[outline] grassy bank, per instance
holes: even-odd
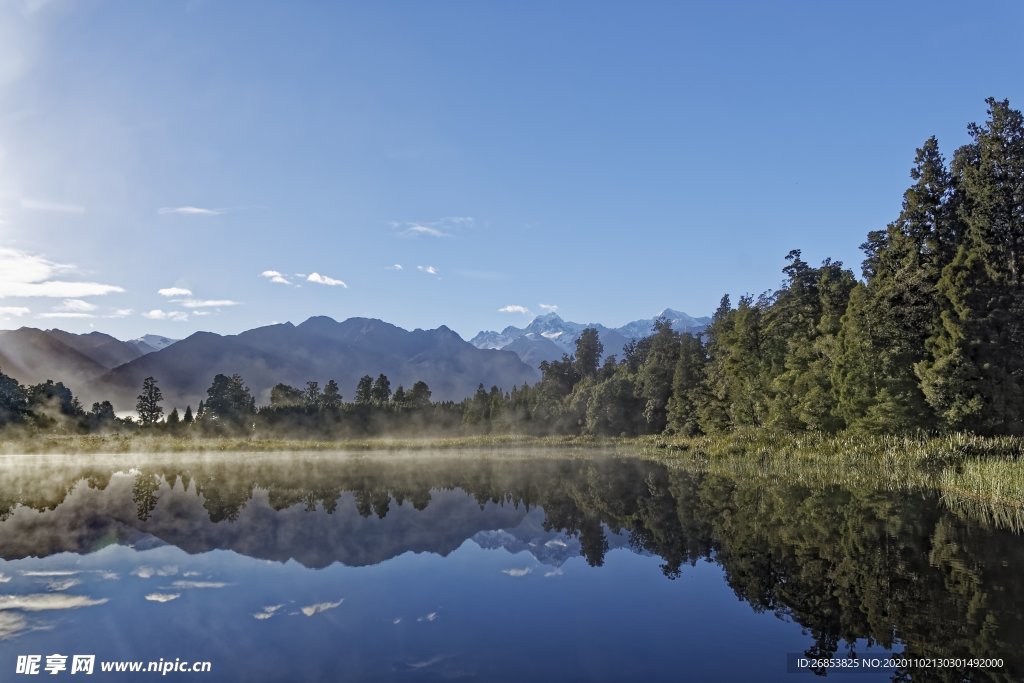
[[[748,430],[724,436],[683,438],[663,437],[645,437],[637,440],[641,453],[671,465],[718,474],[763,478],[767,486],[773,483],[803,484],[811,487],[834,486],[880,488],[891,490],[931,489],[939,491],[948,505],[980,520],[1024,530],[1024,437],[984,437],[967,434],[952,434],[939,437],[912,437],[805,434],[797,435]]]

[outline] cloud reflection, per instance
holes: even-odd
[[[284,605],[279,603],[278,605],[264,606],[262,611],[252,614],[253,617],[258,620],[267,620],[274,616]]]
[[[502,573],[514,577],[520,577],[525,576],[532,573],[533,569],[529,567],[523,568],[514,568],[506,569],[502,570]]]
[[[186,580],[180,580],[172,582],[171,586],[176,589],[209,589],[222,588],[228,585],[227,583],[221,582],[196,581]]]
[[[146,566],[141,566],[132,571],[131,574],[140,578],[146,579],[151,578],[154,576],[172,576],[178,574],[178,566],[169,565],[157,568]]]
[[[308,617],[332,609],[336,608],[341,605],[344,600],[343,598],[335,602],[323,602],[301,608],[301,612]]]
[[[165,603],[179,598],[182,594],[178,593],[150,593],[145,596],[145,600],[161,603]]]
[[[4,612],[0,612],[0,640],[5,640],[21,634],[30,629],[27,619],[23,615],[16,613]]]
[[[82,583],[80,579],[74,578],[61,578],[47,581],[45,585],[49,591],[56,592],[65,591]]]
[[[108,602],[107,598],[95,599],[82,595],[50,594],[6,595],[0,595],[0,610],[13,610],[36,611],[73,609],[104,604]]]

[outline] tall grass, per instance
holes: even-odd
[[[818,488],[832,486],[894,490],[936,489],[949,508],[978,521],[1024,532],[1024,437],[986,437],[962,433],[931,437],[804,434],[796,435],[756,429],[723,436],[682,438],[647,437],[638,441],[645,455],[673,465],[714,474],[763,478],[767,484],[795,484]]]

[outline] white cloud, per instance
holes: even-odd
[[[86,211],[85,207],[79,205],[31,199],[22,199],[20,203],[21,208],[26,210],[47,212],[69,214],[84,214]]]
[[[564,571],[561,567],[557,567],[549,571],[545,572],[544,577],[546,578],[560,576],[564,575]]]
[[[145,600],[161,603],[165,603],[179,598],[182,594],[178,593],[150,593],[145,596]]]
[[[164,311],[160,309],[154,309],[147,312],[143,312],[142,317],[153,320],[170,320],[178,322],[183,322],[188,320],[188,313],[177,311]]]
[[[169,297],[192,296],[192,291],[185,288],[175,287],[161,288],[157,292],[160,296]]]
[[[93,599],[86,596],[50,593],[48,594],[9,595],[0,595],[0,611],[7,610],[39,611],[73,609],[104,604],[109,601],[105,598],[101,599]]]
[[[27,315],[31,312],[29,308],[25,307],[11,306],[0,307],[0,316],[9,317],[19,317]]]
[[[181,305],[182,307],[190,309],[205,308],[214,308],[234,306],[239,304],[232,300],[207,300],[185,299],[175,299],[173,302]]]
[[[497,308],[498,312],[507,313],[515,313],[529,315],[530,313],[529,309],[521,305],[511,304],[502,307],[498,309]]]
[[[21,572],[23,576],[34,577],[60,577],[73,576],[81,573],[77,570],[27,570]]]
[[[436,621],[439,617],[438,612],[431,612],[423,616],[417,618],[417,622],[431,622]]]
[[[90,312],[96,310],[96,305],[80,299],[65,299],[61,305],[54,307],[54,311],[75,312]]]
[[[543,310],[549,312],[555,312],[560,308],[556,305],[552,304],[546,304],[542,303],[538,306]]]
[[[292,284],[283,274],[275,270],[265,270],[259,276],[265,278],[274,283],[288,285]]]
[[[439,275],[439,271],[435,266],[431,265],[423,266],[418,264],[417,270],[424,273],[432,275]]]
[[[211,216],[220,215],[227,212],[223,209],[213,209],[190,206],[181,206],[179,207],[162,207],[158,209],[158,214],[165,215],[206,216]]]
[[[0,247],[0,297],[37,297],[76,298],[102,295],[124,291],[122,287],[92,282],[61,281],[52,279],[56,274],[76,269],[72,265],[56,263],[45,258],[12,248]]]
[[[401,264],[395,264],[388,266],[386,266],[385,269],[390,270],[399,271],[403,270],[403,268]]]
[[[335,602],[323,602],[301,608],[301,612],[306,616],[309,617],[322,612],[339,607],[343,603],[344,599],[342,598]]]
[[[93,314],[80,312],[68,312],[57,311],[53,312],[47,312],[38,314],[36,317],[42,319],[91,319],[97,317]]]
[[[425,236],[437,238],[446,237],[450,237],[451,234],[436,228],[419,224],[412,224],[402,230],[400,234],[407,237],[414,237]]]
[[[313,272],[307,276],[306,281],[329,286],[340,286],[344,288],[348,288],[348,285],[344,281],[336,279]]]
[[[525,576],[532,573],[533,569],[529,567],[524,568],[514,568],[502,570],[502,573],[512,577],[520,577]]]
[[[433,221],[421,221],[391,222],[392,227],[398,229],[399,236],[411,238],[425,237],[438,238],[444,238],[451,237],[455,231],[473,226],[475,221],[472,217],[458,216],[446,217]]]
[[[121,318],[129,316],[133,313],[133,309],[116,309],[107,317],[116,318]]]

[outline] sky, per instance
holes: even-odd
[[[812,264],[830,256],[859,271],[863,237],[897,217],[916,147],[935,134],[946,157],[968,140],[967,123],[984,120],[988,95],[1024,107],[1023,53],[1018,47],[1024,4],[928,2],[511,2],[447,1],[344,2],[232,0],[0,0],[0,326],[104,331],[126,340],[149,332],[179,338],[200,330],[228,333],[318,315],[376,317],[409,329],[447,325],[467,338],[481,330],[526,325],[534,315],[556,310],[565,319],[616,326],[672,308],[696,315],[710,315],[723,294],[759,293],[779,286],[786,252],[797,247]]]

